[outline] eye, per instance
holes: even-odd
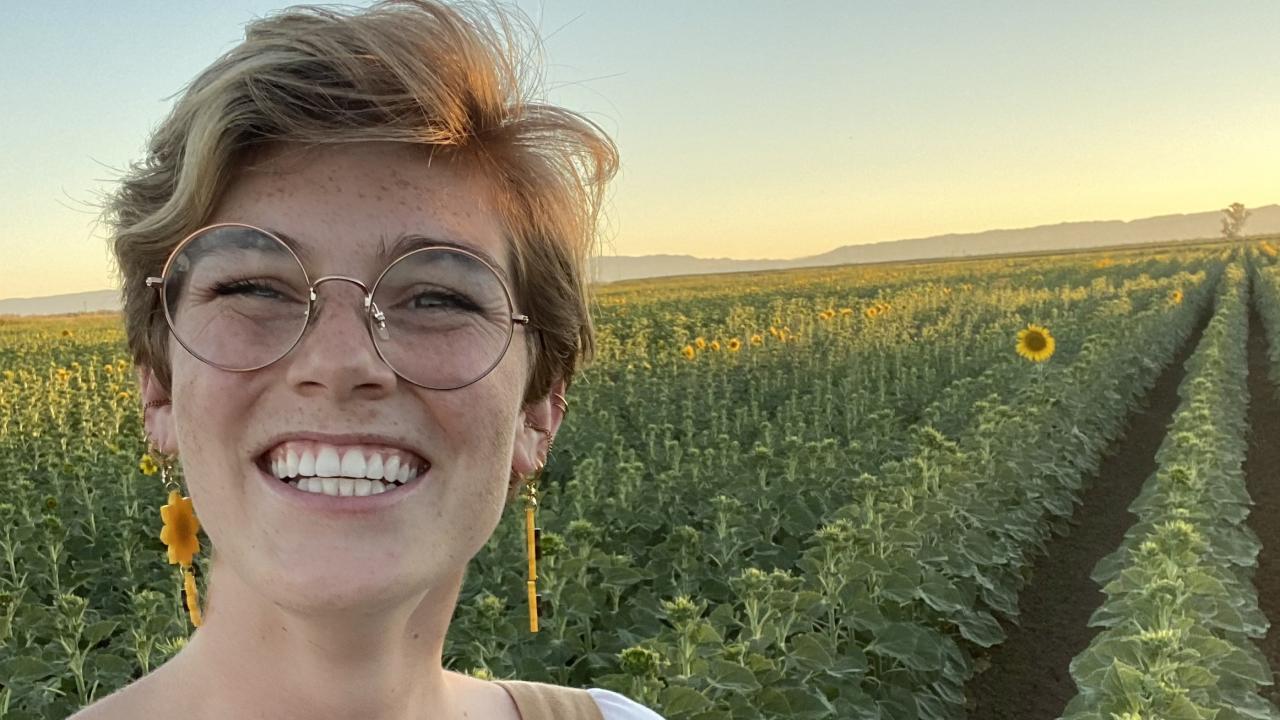
[[[411,308],[429,310],[440,309],[449,310],[476,311],[480,310],[470,300],[460,295],[445,291],[422,292],[415,296],[411,302]]]
[[[278,292],[267,284],[247,279],[228,282],[218,282],[213,289],[213,293],[218,296],[237,295],[254,295],[270,299],[283,298]]]

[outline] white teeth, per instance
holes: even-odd
[[[373,479],[382,479],[384,476],[384,471],[382,457],[379,453],[372,453],[364,473],[366,478]]]
[[[341,463],[337,452],[333,447],[327,446],[322,446],[316,459],[315,474],[321,477],[335,477],[341,473]]]
[[[342,496],[342,484],[345,480],[351,483],[352,489],[350,495],[359,496],[364,496],[380,494],[387,491],[393,487],[380,480],[354,479],[339,479],[337,483],[338,487],[337,492],[330,492],[325,489],[326,478],[302,478],[287,483],[300,491],[329,495]]]
[[[311,449],[304,450],[299,462],[298,471],[299,475],[310,476],[315,476],[315,457]]]
[[[342,497],[375,495],[396,487],[396,483],[403,485],[417,478],[429,465],[420,466],[412,460],[402,460],[399,455],[370,452],[367,459],[358,447],[345,450],[331,446],[318,445],[314,447],[288,448],[283,454],[277,453],[268,462],[271,474],[300,490]]]
[[[354,449],[349,449],[342,458],[339,474],[346,477],[355,478],[365,477],[366,463],[362,453],[358,450]]]

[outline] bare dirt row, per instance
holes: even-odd
[[[1262,323],[1255,306],[1250,316],[1248,383],[1251,398],[1248,413],[1250,432],[1245,471],[1248,492],[1254,503],[1247,522],[1263,543],[1258,567],[1254,577],[1260,608],[1270,621],[1271,625],[1268,635],[1258,643],[1273,670],[1280,669],[1280,393],[1268,377],[1267,342]],[[1263,692],[1274,702],[1280,703],[1280,689],[1274,684]]]

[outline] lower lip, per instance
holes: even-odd
[[[300,490],[260,468],[255,462],[254,467],[270,488],[284,500],[309,511],[338,515],[359,515],[377,513],[397,505],[409,497],[429,479],[430,465],[424,473],[402,485],[395,486],[381,493],[364,496],[334,496]]]

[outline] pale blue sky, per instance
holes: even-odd
[[[542,24],[549,64],[550,99],[590,115],[618,140],[624,167],[611,195],[606,236],[616,254],[687,253],[709,257],[792,257],[822,252],[843,244],[1087,219],[1124,219],[1280,201],[1280,2],[748,2],[521,0],[519,5]],[[0,30],[0,84],[9,108],[0,119],[0,299],[110,288],[107,245],[86,208],[119,168],[139,156],[145,139],[185,83],[240,38],[244,22],[289,4],[246,0],[99,2],[6,3]]]

